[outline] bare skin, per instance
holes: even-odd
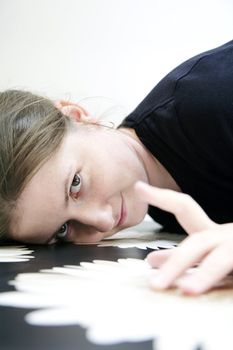
[[[155,289],[166,289],[175,284],[183,293],[193,295],[204,293],[213,287],[226,276],[233,271],[233,223],[222,224],[218,224],[212,221],[195,201],[188,195],[165,189],[156,188],[143,183],[136,183],[135,190],[139,197],[149,203],[174,214],[181,225],[189,235],[177,248],[170,250],[153,252],[148,255],[146,260],[154,267],[159,267],[159,273],[154,280],[151,281],[151,286]],[[184,276],[185,271],[198,263],[199,267],[193,275]]]
[[[221,225],[214,223],[191,197],[182,193],[179,187],[164,167],[145,148],[132,129],[122,129],[118,131],[107,132],[96,125],[94,129],[87,129],[83,122],[97,123],[88,113],[79,106],[75,104],[59,101],[57,107],[77,122],[77,136],[75,133],[68,135],[60,149],[39,171],[25,189],[18,203],[15,223],[12,227],[12,237],[26,242],[41,243],[51,243],[60,238],[70,241],[82,243],[91,243],[96,242],[122,229],[136,224],[142,220],[147,211],[148,203],[173,213],[189,235],[177,249],[155,252],[148,255],[148,260],[151,265],[161,269],[156,279],[150,282],[154,289],[165,289],[175,284],[183,293],[195,295],[206,292],[233,270],[233,223]],[[62,204],[64,196],[64,189],[62,184],[70,168],[68,203],[65,208]],[[183,276],[186,270],[199,262],[199,268],[191,277]],[[59,227],[67,223],[69,227],[60,235]],[[143,182],[135,184],[139,180]]]
[[[62,112],[74,120],[74,127],[65,136],[60,148],[38,171],[26,186],[18,201],[14,220],[11,230],[11,236],[15,239],[31,243],[51,243],[58,239],[80,243],[94,243],[123,229],[137,224],[142,221],[147,211],[148,205],[136,197],[133,185],[139,180],[161,187],[168,187],[179,190],[175,182],[166,170],[150,153],[131,130],[112,130],[98,125],[95,120],[77,105],[60,103]],[[65,196],[64,194],[64,184],[68,180]],[[64,197],[68,198],[64,204]]]

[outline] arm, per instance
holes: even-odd
[[[222,224],[222,225],[214,223],[205,213],[197,203],[188,195],[165,189],[161,189],[150,186],[143,183],[136,183],[135,189],[139,197],[151,204],[174,214],[179,222],[189,235],[177,248],[170,250],[154,252],[149,254],[147,258],[150,265],[160,268],[157,276],[151,283],[153,288],[158,289],[165,289],[175,284],[182,292],[193,295],[203,293],[212,288],[215,284],[219,282],[233,270],[233,223]],[[199,262],[199,267],[193,274],[184,276],[185,271]]]

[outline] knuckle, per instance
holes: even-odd
[[[187,245],[193,245],[202,244],[207,240],[208,240],[203,233],[204,232],[196,232],[198,233],[193,233],[193,234],[189,236],[186,242]]]
[[[230,258],[231,262],[232,260],[232,266],[233,264],[233,240],[231,240],[224,242],[224,244],[222,246],[222,248],[224,252],[224,257],[226,258]]]

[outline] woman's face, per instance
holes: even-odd
[[[18,201],[11,236],[15,239],[31,243],[49,243],[61,239],[81,243],[94,243],[124,228],[135,225],[143,219],[147,211],[147,205],[139,200],[134,193],[133,184],[138,180],[148,182],[146,170],[137,150],[138,145],[132,138],[125,133],[97,126],[89,126],[78,123],[75,128],[67,133],[60,148],[38,171],[24,189]]]

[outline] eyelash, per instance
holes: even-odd
[[[71,185],[70,190],[71,197],[74,197],[76,200],[78,197],[78,195],[81,189],[82,183],[82,179],[80,175],[79,174],[75,174]],[[68,222],[64,223],[56,233],[55,236],[56,240],[64,240],[67,234],[68,226]],[[77,187],[73,193],[72,191],[72,187]],[[74,182],[75,184],[75,185],[73,184]],[[65,232],[64,230],[65,227]]]
[[[73,186],[74,187],[78,187],[74,190],[76,191],[74,192],[76,195],[79,194],[79,193],[81,189],[82,183],[82,179],[80,175],[79,174],[75,174],[75,175],[72,182],[70,190],[71,195],[73,194],[71,190]],[[76,183],[74,186],[73,183],[76,182]],[[75,198],[77,198],[76,196]]]
[[[68,228],[68,223],[64,223],[56,233],[55,236],[56,241],[63,241],[66,236]]]

